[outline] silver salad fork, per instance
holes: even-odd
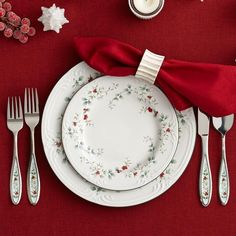
[[[16,205],[20,203],[22,192],[22,181],[21,174],[18,157],[18,132],[22,129],[23,125],[23,115],[21,101],[19,96],[18,100],[17,97],[8,98],[7,109],[7,126],[8,128],[13,134],[14,139],[13,156],[11,171],[10,178],[10,195],[12,203]]]
[[[30,158],[27,175],[27,190],[28,198],[30,202],[32,205],[36,205],[39,199],[40,195],[40,181],[39,172],[36,159],[35,150],[35,142],[34,135],[35,127],[38,125],[39,121],[39,105],[37,89],[31,89],[27,88],[29,89],[25,89],[24,104],[24,113],[25,121],[29,128],[30,128],[31,138],[31,151]]]

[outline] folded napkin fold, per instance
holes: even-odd
[[[159,86],[165,93],[176,109],[183,110],[192,106],[198,107],[211,116],[221,116],[236,113],[236,66],[189,62],[177,60],[169,60],[165,59],[156,79],[155,85]],[[80,58],[93,68],[107,75],[119,76],[134,75],[138,67],[143,55],[142,51],[137,49],[130,45],[113,39],[100,37],[75,37],[74,40],[75,47]]]

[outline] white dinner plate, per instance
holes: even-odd
[[[98,72],[89,67],[86,63],[83,62],[78,64],[65,74],[58,82],[53,89],[48,99],[44,109],[42,121],[42,139],[45,152],[48,161],[53,171],[62,182],[66,186],[77,195],[89,201],[106,206],[120,207],[136,205],[143,203],[155,198],[170,188],[178,179],[184,171],[191,158],[192,152],[194,147],[196,135],[196,124],[193,109],[191,108],[182,112],[176,112],[179,125],[179,139],[176,151],[171,161],[165,170],[155,179],[142,187],[131,190],[123,191],[115,191],[102,188],[95,185],[87,181],[77,173],[68,161],[63,148],[62,141],[61,126],[62,128],[62,118],[68,103],[76,92],[84,85],[100,75]]]
[[[80,175],[92,183],[100,187],[113,190],[128,190],[143,186],[154,179],[162,173],[171,160],[177,147],[178,135],[178,124],[176,114],[171,104],[164,94],[155,86],[146,81],[130,76],[125,77],[103,76],[83,86],[73,97],[66,109],[63,120],[62,131],[63,146],[66,154],[71,164]]]

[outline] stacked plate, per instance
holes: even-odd
[[[195,141],[196,133],[194,113],[191,108],[180,113],[175,110],[160,89],[150,83],[132,76],[126,77],[117,77],[103,76],[83,62],[77,65],[64,75],[51,92],[45,107],[42,123],[42,139],[46,155],[50,165],[57,176],[69,189],[82,198],[101,205],[112,206],[129,206],[143,203],[160,195],[174,184],[184,171],[191,157]]]

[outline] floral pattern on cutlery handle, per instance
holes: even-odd
[[[199,182],[199,189],[200,199],[202,203],[203,206],[206,207],[208,206],[211,200],[212,192],[212,178],[211,173],[209,160],[208,153],[208,136],[203,136],[202,139],[202,157],[200,173]]]
[[[37,164],[36,159],[34,155],[32,153],[30,163],[28,168],[27,181],[27,187],[28,197],[32,205],[36,205],[39,199],[40,195],[40,179]]]
[[[12,203],[16,205],[19,204],[21,198],[22,190],[22,182],[21,175],[18,158],[16,157],[13,158],[11,173],[10,182],[10,194],[12,202]]]
[[[221,203],[221,204],[225,206],[227,203],[229,199],[230,188],[229,177],[227,164],[226,157],[225,143],[225,139],[223,135],[222,140],[222,156],[220,168],[219,177],[219,195]]]

